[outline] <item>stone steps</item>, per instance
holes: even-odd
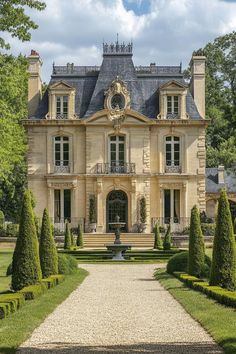
[[[128,243],[133,245],[133,247],[153,247],[154,240],[154,236],[155,235],[151,234],[131,233],[127,233],[125,234],[121,234],[121,239],[122,243]],[[107,234],[86,233],[83,235],[84,243],[84,247],[104,247],[105,244],[114,242],[115,238],[114,234]]]

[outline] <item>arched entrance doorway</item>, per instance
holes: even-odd
[[[106,226],[107,232],[114,232],[114,230],[110,224],[109,223],[115,222],[115,218],[117,214],[120,218],[120,221],[126,223],[124,227],[120,230],[123,232],[127,232],[128,228],[128,199],[126,193],[120,190],[116,190],[110,192],[107,197],[106,208]]]

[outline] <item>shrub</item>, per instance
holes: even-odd
[[[164,251],[165,250],[170,250],[171,248],[171,228],[169,223],[164,239],[163,246]]]
[[[11,307],[9,303],[0,303],[0,319],[2,319],[6,317],[10,314],[11,310]]]
[[[12,286],[13,290],[19,290],[26,286],[35,284],[41,280],[42,276],[40,265],[39,254],[38,240],[37,239],[35,226],[33,212],[31,204],[31,199],[29,191],[26,191],[24,195],[22,208],[21,215],[19,231],[19,235],[17,239],[15,249],[13,254],[12,271]]]
[[[234,234],[236,234],[236,218],[235,216],[234,223]]]
[[[78,224],[77,238],[76,243],[77,246],[82,248],[83,246],[83,236],[82,229],[80,224]]]
[[[18,237],[19,229],[19,224],[8,223],[6,227],[6,236],[9,237]]]
[[[215,223],[202,223],[201,226],[201,228],[203,235],[210,236],[214,236],[215,232],[215,227],[216,227]]]
[[[196,205],[192,208],[191,212],[190,229],[189,242],[188,273],[193,276],[200,277],[202,273],[204,270],[204,262],[205,256],[204,258],[205,251],[203,235],[201,229],[199,212]]]
[[[141,223],[146,223],[147,214],[146,207],[146,199],[143,195],[143,197],[141,197],[140,202],[140,219]]]
[[[227,198],[226,190],[222,190],[219,200],[214,241],[213,248],[212,264],[210,278],[210,285],[220,286],[229,290],[236,290],[236,248],[232,222],[228,199]]]
[[[77,270],[78,266],[77,262],[73,256],[68,255],[59,253],[58,256],[58,268],[59,274],[70,274]]]
[[[65,239],[64,240],[64,249],[70,249],[71,245],[71,234],[70,227],[68,221],[66,221]]]
[[[157,223],[154,227],[154,249],[158,249],[162,248],[163,245],[162,240],[160,234],[159,226]]]
[[[58,260],[57,251],[54,239],[51,230],[51,225],[48,211],[45,207],[43,214],[40,241],[40,249],[39,247],[40,255],[40,261],[42,272],[43,279],[44,278],[46,278],[53,274],[57,274],[58,272]]]
[[[183,251],[185,252],[178,253],[172,256],[169,260],[167,264],[167,271],[169,274],[173,274],[175,272],[187,272],[188,264],[188,251]],[[208,276],[209,274],[210,269],[211,265],[211,259],[206,254],[205,256],[205,260],[203,272],[202,276]]]

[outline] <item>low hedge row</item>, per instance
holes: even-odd
[[[222,288],[218,286],[210,286],[208,282],[206,282],[203,280],[193,276],[191,276],[185,273],[179,272],[174,272],[173,274],[179,279],[185,283],[190,287],[195,290],[201,291],[202,292],[213,299],[222,304],[227,306],[236,307],[236,291],[230,291]]]
[[[10,293],[0,294],[0,319],[6,318],[9,314],[14,312],[20,308],[24,304],[25,300],[32,300],[43,294],[46,290],[51,288],[57,285],[63,281],[65,276],[60,274],[58,275],[53,275],[48,278],[43,279],[39,284],[31,285],[26,287],[15,293]]]

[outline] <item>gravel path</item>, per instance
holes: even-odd
[[[137,265],[96,265],[90,264],[82,266],[91,273],[80,286],[34,331],[30,339],[23,344],[19,352],[21,354],[26,354],[56,353],[60,354],[87,353],[112,353],[116,354],[133,353],[159,353],[192,354],[199,353],[208,354],[223,353],[201,326],[190,317],[185,311],[172,297],[152,276],[156,265],[141,264]]]

